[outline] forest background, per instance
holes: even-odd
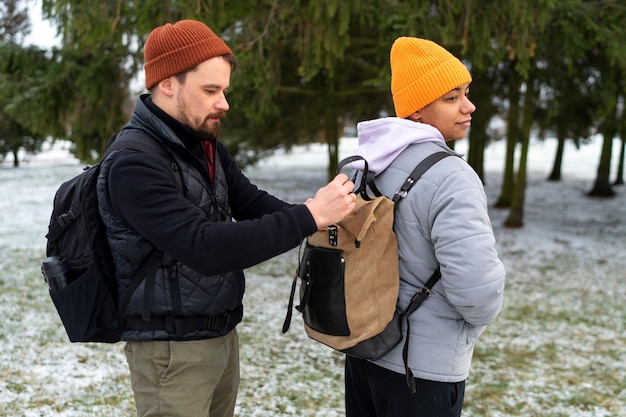
[[[30,28],[27,14],[28,0],[5,0],[0,7],[0,155],[12,155],[16,165],[20,148],[36,153],[48,138],[71,140],[75,157],[87,162],[96,161],[105,149],[107,139],[125,123],[139,91],[131,91],[131,85],[141,85],[142,51],[147,34],[157,25],[187,18],[204,21],[229,43],[239,61],[229,94],[231,106],[221,140],[225,142],[242,166],[253,163],[277,148],[315,142],[327,144],[329,176],[333,174],[338,161],[339,138],[353,132],[357,121],[394,114],[390,94],[389,48],[397,36],[419,36],[437,41],[466,62],[472,74],[471,98],[479,110],[473,116],[467,160],[484,179],[484,148],[493,140],[506,140],[502,187],[496,206],[511,208],[505,224],[511,227],[522,227],[528,151],[531,136],[558,140],[550,180],[560,180],[564,141],[571,140],[578,145],[599,134],[604,142],[597,164],[597,175],[590,196],[613,196],[613,184],[622,184],[626,128],[624,105],[626,62],[626,2],[619,0],[448,0],[426,1],[379,0],[239,0],[233,3],[220,0],[160,0],[87,2],[80,0],[41,0],[42,14],[57,30],[61,45],[47,50],[22,43]],[[612,141],[622,139],[615,178],[611,178]]]
[[[324,169],[333,172],[333,158],[353,153],[356,140],[343,137],[344,151],[336,153],[332,135],[351,135],[357,121],[392,113],[389,91],[388,50],[397,35],[422,36],[438,41],[464,60],[474,76],[471,98],[478,105],[469,139],[455,143],[484,179],[488,200],[508,209],[489,207],[500,254],[508,270],[504,310],[484,334],[476,350],[464,408],[467,417],[626,417],[626,287],[625,228],[623,180],[624,138],[625,1],[330,1],[125,1],[42,1],[43,16],[59,30],[60,46],[46,49],[23,44],[28,27],[25,11],[34,1],[2,0],[0,9],[0,154],[8,157],[0,167],[0,334],[0,416],[133,416],[134,405],[121,345],[69,344],[39,271],[53,194],[60,183],[81,171],[82,163],[98,160],[107,138],[126,121],[141,84],[141,49],[152,27],[184,17],[203,20],[228,40],[239,60],[230,97],[232,109],[224,123],[224,140],[243,165],[260,160],[245,171],[255,183],[287,201],[299,202],[324,183]],[[242,381],[236,415],[259,416],[343,416],[342,356],[308,340],[300,325],[280,335],[297,254],[295,250],[247,271],[246,315],[241,327]],[[71,143],[70,153],[82,160],[50,158],[49,139],[61,139],[53,147]],[[9,167],[26,160],[17,170]],[[614,198],[589,198],[590,194]]]

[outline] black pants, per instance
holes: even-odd
[[[436,382],[415,378],[417,391],[412,395],[407,385],[405,375],[388,370],[367,361],[347,356],[345,368],[345,395],[346,417],[460,417],[464,396],[465,382],[449,383]]]

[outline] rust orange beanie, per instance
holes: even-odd
[[[231,49],[211,29],[201,22],[192,20],[182,20],[173,24],[169,23],[154,29],[148,36],[144,49],[144,59],[145,83],[148,90],[161,81],[169,77],[188,70],[209,59],[223,55],[232,54]]]
[[[463,84],[471,82],[471,75],[462,62],[445,49],[434,42],[424,39],[409,37],[400,37],[393,43],[390,54],[391,74],[391,90],[395,109],[397,117],[404,118],[421,109],[433,102],[447,93]]]

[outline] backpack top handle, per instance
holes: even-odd
[[[363,174],[359,182],[355,186],[354,193],[361,196],[364,200],[369,201],[373,200],[374,198],[382,196],[382,194],[375,185],[375,174],[369,171],[369,166],[367,160],[363,157],[359,155],[353,155],[343,159],[338,163],[337,174],[340,173],[341,169],[352,162],[359,161],[363,161],[364,163]],[[357,171],[355,168],[352,173],[351,180],[354,181],[357,179]],[[367,190],[368,186],[375,197],[370,196]]]

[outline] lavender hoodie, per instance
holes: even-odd
[[[439,263],[443,278],[435,285],[433,294],[411,317],[409,363],[415,377],[442,382],[458,382],[468,377],[475,341],[502,308],[505,279],[505,271],[496,251],[495,240],[487,208],[487,201],[482,182],[473,169],[461,157],[450,157],[442,160],[426,172],[397,207],[394,227],[399,243],[400,278],[399,307],[405,307],[418,288],[425,283]],[[430,154],[443,150],[458,156],[446,144],[440,132],[432,126],[403,119],[389,117],[358,123],[359,146],[357,153],[365,157],[372,171],[376,173],[376,185],[387,197],[394,194],[414,167]],[[376,363],[380,366],[403,374],[402,343]]]

